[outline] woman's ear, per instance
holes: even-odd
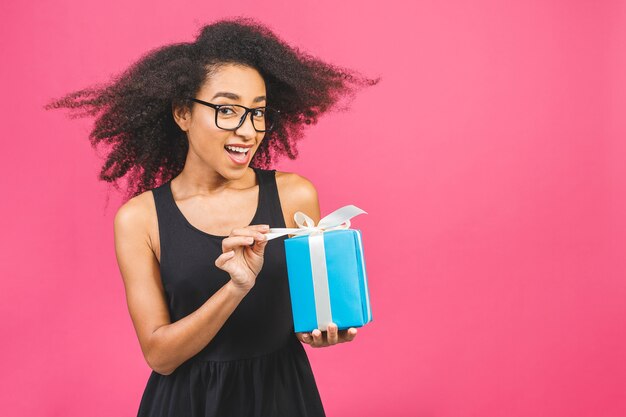
[[[176,106],[174,103],[172,106],[172,113],[175,121],[182,131],[187,132],[189,129],[191,121],[191,110],[186,106]]]

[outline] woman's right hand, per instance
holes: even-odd
[[[216,259],[215,264],[217,267],[229,273],[232,281],[235,286],[245,292],[247,292],[254,286],[256,278],[261,270],[264,260],[264,252],[267,242],[266,234],[269,230],[269,225],[251,225],[246,227],[233,230],[229,236],[222,241],[222,249],[223,253]]]

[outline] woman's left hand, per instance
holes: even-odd
[[[350,342],[356,337],[357,329],[352,327],[346,330],[338,330],[337,325],[333,323],[328,326],[328,331],[323,332],[318,329],[316,329],[311,332],[297,332],[296,335],[301,342],[306,343],[315,348],[320,347],[325,347],[337,344],[337,343]]]

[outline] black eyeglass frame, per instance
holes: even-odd
[[[252,111],[259,109],[269,109],[280,115],[280,110],[275,109],[267,106],[263,106],[255,108],[250,108],[237,104],[215,104],[204,101],[199,99],[193,98],[189,98],[190,100],[195,102],[215,109],[215,123],[217,127],[223,130],[232,131],[239,129],[242,126],[249,112],[251,116],[251,121],[254,129],[258,132],[268,132],[273,130],[274,124],[270,128],[265,130],[258,130],[254,124]],[[218,110],[222,107],[227,107],[230,106],[237,106],[241,107],[245,109],[245,111],[239,122],[239,123],[236,127],[228,129],[220,127],[217,122],[218,116]]]

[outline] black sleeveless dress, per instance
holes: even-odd
[[[269,241],[266,246],[263,267],[253,287],[209,344],[201,351],[181,365],[170,376],[151,372],[138,409],[138,417],[311,416],[326,416],[306,352],[294,332],[284,248],[284,236]],[[230,279],[228,273],[216,267],[214,261],[221,253],[221,242],[227,236],[216,236],[203,232],[190,224],[176,205],[168,182],[152,190],[156,205],[161,249],[160,269],[172,323],[195,311]],[[275,177],[275,170],[254,169],[259,187],[258,207],[251,224],[268,224],[272,227],[286,227],[282,213]]]

